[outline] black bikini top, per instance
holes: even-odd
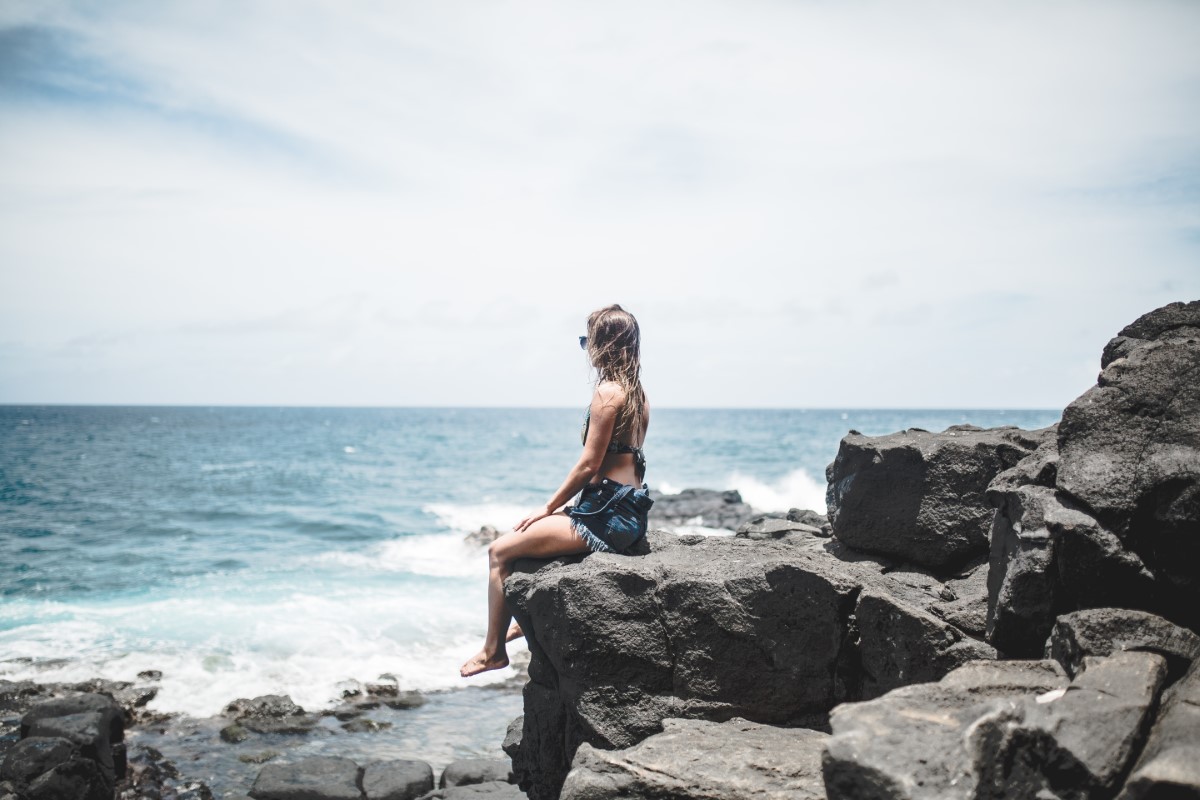
[[[645,475],[646,463],[644,454],[641,448],[636,445],[621,443],[611,438],[605,452],[616,454],[634,454],[635,474],[640,478]],[[581,434],[581,442],[585,444],[590,427],[590,406],[585,417],[585,422]]]

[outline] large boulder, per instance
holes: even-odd
[[[1066,407],[1058,433],[1059,462],[1056,487],[1083,506],[1130,551],[1137,554],[1154,575],[1167,597],[1161,613],[1194,629],[1200,622],[1200,302],[1174,303],[1145,315],[1124,329],[1106,348],[1097,385]]]
[[[827,735],[810,729],[773,727],[735,719],[723,723],[673,719],[664,721],[661,732],[628,749],[612,751],[599,750],[582,744],[563,786],[561,800],[607,800],[620,797],[652,797],[658,800],[689,800],[693,798],[720,798],[724,800],[757,800],[777,797],[798,800],[822,800],[826,798],[821,771],[821,755]]]
[[[1053,427],[1030,432],[1013,427],[986,429],[957,424],[938,434],[915,428],[885,436],[866,436],[853,430],[842,439],[837,456],[826,470],[828,514],[834,536],[851,547],[940,570],[950,570],[987,551],[989,530],[995,513],[985,500],[985,490],[997,473],[1012,467],[1054,435]]]
[[[531,654],[521,741],[513,765],[522,785],[534,799],[555,798],[580,743],[607,750],[627,748],[660,731],[666,717],[725,721],[734,717],[772,725],[820,725],[833,705],[909,682],[936,679],[966,660],[996,653],[937,614],[956,594],[936,576],[850,551],[837,542],[810,536],[782,541],[672,535],[650,531],[645,555],[596,554],[548,562],[520,561],[505,586],[508,602],[526,634]]]
[[[361,770],[355,762],[345,758],[312,756],[293,763],[274,763],[264,766],[256,778],[248,795],[255,800],[362,800],[364,794],[360,788]]]
[[[367,764],[362,773],[362,787],[367,800],[413,800],[434,789],[433,769],[427,762],[415,760],[393,760]]]

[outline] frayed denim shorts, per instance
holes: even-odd
[[[644,536],[648,525],[648,513],[653,503],[644,484],[640,489],[605,478],[584,486],[576,505],[567,507],[566,512],[573,528],[581,537],[590,550],[597,552],[624,552]]]

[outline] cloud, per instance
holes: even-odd
[[[1160,303],[1198,296],[1196,212],[1200,205],[1198,7],[1179,3],[822,4],[701,2],[683,4],[287,4],[6,3],[0,18],[0,338],[44,353],[90,341],[88,373],[111,371],[101,385],[26,366],[0,365],[0,401],[96,399],[173,402],[472,403],[577,405],[577,354],[564,349],[590,308],[617,300],[641,316],[659,405],[944,405],[1061,406],[1081,391],[1056,360],[1087,361],[1120,326]],[[992,365],[997,359],[1034,364],[1030,379],[998,386]],[[822,378],[752,380],[775,369]],[[135,361],[142,373],[176,378],[117,380]],[[246,379],[254,364],[271,365],[271,380]]]

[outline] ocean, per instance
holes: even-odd
[[[485,626],[486,552],[462,540],[485,523],[505,530],[550,495],[578,456],[582,409],[122,407],[0,406],[0,679],[69,682],[91,679],[131,680],[142,670],[162,671],[161,689],[149,708],[201,720],[214,716],[233,698],[285,693],[310,711],[335,705],[348,683],[394,674],[403,688],[430,693],[432,712],[411,715],[388,748],[435,762],[497,751],[507,721],[521,710],[509,669],[463,681],[456,670],[480,646]],[[669,493],[688,487],[739,490],[746,501],[760,510],[824,509],[824,471],[848,429],[877,435],[915,426],[936,431],[957,423],[1041,428],[1058,420],[1059,411],[939,410],[654,410],[646,448],[650,488]],[[322,752],[346,748],[346,740],[329,737]]]

